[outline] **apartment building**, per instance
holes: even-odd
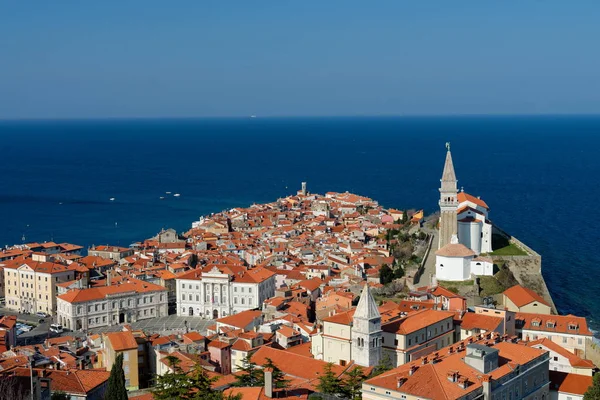
[[[57,285],[75,279],[75,271],[72,267],[47,261],[47,256],[34,254],[30,259],[8,261],[4,263],[4,273],[6,308],[18,312],[42,312],[55,315],[57,308],[56,298],[58,291]]]
[[[131,278],[111,284],[110,273],[105,285],[81,289],[73,289],[57,297],[57,321],[68,329],[85,330],[122,323],[130,323],[140,320],[164,316],[168,315],[168,302],[167,289],[161,286],[136,279]]]
[[[492,334],[488,334],[487,338],[474,343],[469,343],[473,338],[461,343],[444,348],[432,355],[423,357],[367,380],[362,385],[362,400],[419,399],[479,399],[483,400],[502,399],[518,399],[537,400],[550,398],[549,356],[547,351],[528,347],[521,344],[500,341],[500,335],[491,340]]]

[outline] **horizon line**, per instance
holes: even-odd
[[[268,119],[337,119],[354,118],[358,119],[365,118],[464,118],[487,117],[600,117],[600,112],[596,113],[496,113],[432,114],[367,114],[345,115],[268,115],[261,116],[252,114],[248,115],[201,116],[115,116],[93,117],[0,117],[0,122],[47,122],[54,121],[58,122],[79,121],[103,121],[146,120],[150,121],[155,120],[201,120]]]

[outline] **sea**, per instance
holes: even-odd
[[[304,180],[310,192],[348,191],[376,199],[385,207],[404,209],[423,209],[428,213],[436,212],[447,141],[450,145],[460,188],[485,200],[490,207],[490,220],[542,254],[544,277],[559,311],[588,317],[592,329],[600,329],[599,229],[600,213],[600,116],[460,116],[448,117],[265,118],[0,121],[0,245],[47,241],[68,242],[87,246],[105,244],[125,246],[152,236],[165,227],[185,231],[201,216],[231,208],[272,201],[296,192]]]

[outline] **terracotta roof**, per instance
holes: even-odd
[[[545,348],[562,356],[563,357],[567,358],[571,366],[581,368],[597,368],[591,360],[583,359],[558,344],[547,338],[542,338],[542,339],[531,342],[530,341],[527,345],[531,347],[540,348],[545,347]]]
[[[123,331],[121,332],[117,332],[105,333],[103,334],[111,344],[114,351],[122,351],[126,350],[137,349],[137,343],[131,331]]]
[[[216,340],[212,341],[208,344],[208,347],[212,347],[221,349],[226,348],[230,346],[230,344],[222,341]]]
[[[438,323],[448,318],[453,318],[455,314],[453,312],[445,311],[439,311],[427,309],[414,312],[409,314],[405,317],[388,323],[382,324],[382,330],[386,332],[392,332],[404,335],[417,331],[433,324]]]
[[[110,286],[100,286],[84,289],[73,289],[64,294],[56,297],[69,303],[77,303],[86,302],[103,299],[110,295],[129,292],[141,293],[160,292],[168,291],[165,287],[158,285],[133,278],[129,278],[128,280],[118,284],[114,284]]]
[[[456,351],[456,344],[438,351],[439,357],[438,362],[434,363],[429,362],[422,364],[422,358],[398,367],[366,381],[364,385],[369,385],[387,389],[393,392],[399,392],[421,398],[436,399],[448,399],[463,398],[468,394],[480,389],[482,385],[483,374],[464,362],[465,351]],[[518,344],[501,342],[491,346],[499,351],[499,366],[487,375],[492,378],[497,380],[513,372],[512,364],[524,364],[544,355],[545,351],[526,347]],[[456,383],[447,378],[449,373],[458,373],[458,379],[465,379],[470,383],[463,389]],[[414,372],[409,375],[410,367],[414,368]],[[452,353],[448,352],[450,347],[455,349]],[[398,381],[402,381],[402,385],[398,387]]]
[[[254,320],[262,317],[262,312],[257,310],[248,310],[236,314],[220,318],[216,320],[217,323],[222,324],[228,325],[243,329],[250,325]]]
[[[469,330],[470,331],[477,328],[483,330],[487,332],[494,331],[503,322],[503,318],[468,312],[463,316],[461,324],[461,329]]]
[[[549,306],[549,304],[539,295],[533,291],[520,285],[515,285],[504,291],[503,294],[507,297],[519,308],[536,301],[542,304]]]
[[[42,371],[52,382],[52,391],[60,391],[74,395],[84,395],[108,381],[111,372],[99,370],[60,370],[46,369]],[[17,375],[30,377],[31,375],[28,368],[18,368],[15,372]],[[40,375],[41,370],[35,369],[34,372],[36,375]]]
[[[459,243],[457,244],[449,243],[444,246],[435,252],[436,255],[448,257],[465,257],[474,256],[477,254],[471,250],[464,245]]]
[[[261,366],[265,364],[267,358],[271,359],[275,365],[281,369],[285,373],[292,376],[311,380],[316,379],[324,373],[324,369],[328,362],[307,357],[282,350],[278,350],[267,346],[263,346],[252,355],[251,360]],[[334,364],[332,370],[338,377],[344,372],[345,368]]]
[[[550,332],[565,333],[576,335],[592,336],[593,334],[588,328],[586,319],[583,317],[579,317],[572,315],[551,315],[531,313],[521,313],[517,312],[514,319],[521,324],[521,328],[525,330]],[[569,329],[569,325],[575,326],[575,329]],[[548,321],[554,322],[550,325],[548,325]]]
[[[461,203],[467,201],[471,202],[477,205],[489,210],[489,208],[487,204],[482,200],[481,199],[464,192],[460,191],[462,192],[459,192],[457,198],[460,204]]]
[[[430,293],[434,296],[442,296],[448,298],[458,298],[456,297],[464,298],[458,294],[452,292],[447,289],[440,286],[438,286]]]
[[[582,396],[593,383],[593,377],[589,376],[570,373],[566,373],[557,371],[549,371],[549,377],[551,382],[550,386],[550,390],[555,390],[560,392]]]

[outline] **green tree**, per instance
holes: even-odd
[[[69,400],[70,398],[67,394],[61,391],[56,391],[51,394],[50,400]]]
[[[172,370],[162,375],[156,377],[156,382],[153,393],[154,398],[158,400],[166,400],[176,398],[183,398],[191,392],[191,386],[187,376],[178,365],[180,361],[179,359],[173,356],[167,356],[167,361]]]
[[[264,385],[264,376],[263,371],[259,368],[257,368],[257,364],[251,361],[251,354],[249,353],[246,357],[242,359],[242,365],[239,369],[240,373],[235,376],[236,381],[233,386],[244,387],[256,387]]]
[[[276,366],[270,358],[266,358],[266,361],[262,368],[268,368],[272,369],[272,376],[273,388],[280,389],[285,389],[289,385],[290,381],[286,379],[284,372],[280,368]],[[263,380],[264,378],[264,372],[263,374]]]
[[[340,378],[336,376],[332,370],[333,364],[329,362],[324,368],[324,373],[319,376],[319,384],[317,385],[317,389],[320,393],[336,395],[337,394],[343,393],[342,382]]]
[[[119,353],[116,358],[111,370],[106,391],[104,395],[104,400],[128,400],[126,385],[125,387],[125,376],[123,368],[123,353]]]
[[[241,396],[226,396],[220,391],[213,390],[212,385],[218,378],[216,377],[210,378],[205,370],[198,364],[188,373],[184,373],[178,365],[180,360],[172,356],[167,357],[169,364],[173,370],[161,376],[157,376],[156,380],[156,384],[153,390],[153,395],[156,400],[169,400],[174,399],[197,400],[241,400]]]
[[[342,383],[343,392],[346,397],[351,400],[358,400],[362,399],[362,384],[366,377],[363,372],[362,368],[357,366],[346,374],[346,378]]]
[[[401,265],[397,265],[393,272],[394,278],[397,279],[401,278],[404,276],[405,272]]]
[[[375,366],[371,373],[370,377],[373,377],[381,374],[392,369],[393,367],[391,359],[388,354],[383,354],[382,358],[380,360],[379,364]]]
[[[394,277],[394,274],[390,267],[386,264],[383,264],[379,272],[380,279],[380,283],[385,285],[393,281]]]
[[[402,221],[401,221],[404,225],[407,221],[408,223],[408,214],[407,210],[404,210],[403,213],[402,217]]]
[[[583,399],[586,400],[600,400],[600,373],[597,373],[593,378],[593,382],[592,384],[587,390],[584,395]]]

